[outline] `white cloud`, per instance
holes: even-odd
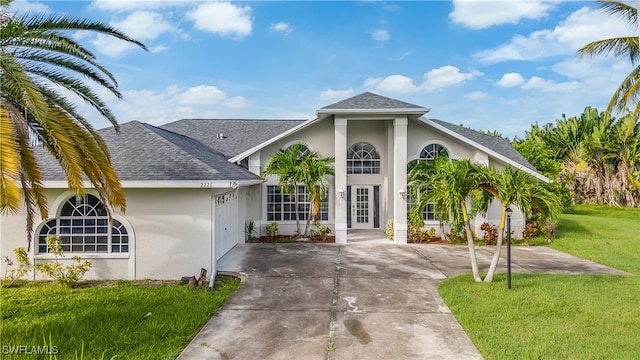
[[[214,86],[202,85],[198,86],[192,87],[176,95],[171,99],[178,104],[185,105],[205,106],[218,105],[233,108],[243,108],[251,106],[251,102],[241,96],[228,97],[226,93]]]
[[[186,17],[194,22],[195,28],[224,36],[232,36],[238,38],[250,35],[252,31],[251,7],[247,6],[243,7],[233,5],[228,2],[208,2],[199,4],[195,9],[187,13]]]
[[[19,16],[23,14],[45,14],[51,12],[51,10],[46,4],[38,2],[33,2],[26,0],[14,0],[9,7],[9,13],[15,14]]]
[[[377,29],[373,31],[372,32],[372,39],[379,42],[384,42],[390,40],[390,35],[388,31],[383,29]]]
[[[123,11],[144,10],[155,9],[179,6],[186,6],[192,3],[191,1],[179,0],[175,1],[167,0],[146,0],[142,1],[120,0],[94,0],[91,5],[92,8],[109,11]]]
[[[407,93],[424,91],[429,92],[456,85],[483,75],[480,71],[474,70],[468,73],[463,73],[456,67],[449,65],[434,69],[424,74],[424,82],[417,86],[411,78],[403,75],[393,75],[382,78],[370,78],[365,81],[364,86],[370,89],[388,93]]]
[[[481,29],[503,24],[516,24],[523,19],[538,19],[547,16],[549,12],[554,6],[553,2],[541,0],[496,1],[476,0],[453,0],[454,10],[448,15],[452,22],[461,24],[472,29]]]
[[[184,118],[213,118],[223,116],[227,117],[248,116],[242,111],[253,106],[253,102],[241,96],[229,96],[223,91],[214,86],[202,85],[186,88],[172,85],[158,91],[147,89],[123,90],[123,100],[110,100],[109,105],[120,122],[125,122],[136,120],[158,125]]]
[[[514,72],[510,72],[512,73],[505,73],[502,77],[496,84],[497,85],[501,87],[508,88],[519,86],[523,84],[524,80],[521,74]]]
[[[484,74],[474,69],[468,73],[463,73],[456,67],[448,65],[429,71],[424,75],[425,81],[421,87],[427,91],[431,91],[459,84],[465,81],[471,80]]]
[[[345,98],[351,96],[354,92],[355,91],[351,88],[343,90],[337,90],[329,89],[322,92],[321,92],[320,96],[320,100],[326,101]]]
[[[420,89],[414,84],[412,79],[406,76],[402,75],[393,75],[383,78],[370,78],[365,81],[365,87],[372,88],[378,91],[389,93],[404,93],[415,92]]]
[[[490,96],[486,93],[481,91],[475,91],[465,94],[465,97],[471,100],[479,100],[484,99],[489,97]]]
[[[563,21],[554,28],[535,31],[526,36],[518,34],[514,36],[510,42],[492,49],[477,52],[474,56],[479,61],[487,63],[495,63],[512,60],[532,60],[559,55],[575,54],[579,49],[588,43],[600,39],[635,35],[625,22],[616,17],[608,15],[599,10],[584,7],[572,13]]]
[[[523,89],[529,89],[540,90],[546,92],[569,92],[575,90],[579,85],[578,81],[569,82],[555,83],[554,81],[541,78],[542,77],[533,76],[525,83],[522,86]]]
[[[155,39],[164,33],[176,30],[174,26],[163,18],[163,15],[157,12],[143,11],[137,11],[128,15],[124,20],[111,22],[111,26],[125,33],[132,38],[142,42]],[[113,57],[118,57],[131,50],[137,46],[109,36],[98,34],[91,43],[101,52]],[[163,47],[156,47],[151,50],[163,50]]]
[[[271,24],[270,28],[272,31],[281,32],[286,34],[290,33],[293,29],[291,27],[289,23],[283,22],[279,22],[277,23]]]

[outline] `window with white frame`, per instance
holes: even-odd
[[[425,207],[422,212],[422,217],[423,221],[437,221],[438,219],[436,218],[434,206],[435,206],[433,202],[429,202]],[[413,196],[411,190],[407,195],[407,211],[410,211],[415,204],[416,200]]]
[[[429,161],[435,160],[434,159],[439,156],[443,156],[448,157],[449,155],[447,151],[444,147],[439,144],[432,143],[424,147],[420,154],[419,159]]]
[[[294,221],[296,217],[295,195],[282,193],[280,186],[274,185],[267,185],[267,221]],[[306,220],[310,211],[311,202],[307,194],[305,186],[300,185],[298,188],[298,204],[297,215],[299,220]],[[317,220],[327,221],[329,209],[328,202],[328,197],[325,196],[322,200],[320,206],[320,210],[316,216]]]
[[[375,147],[369,143],[359,142],[350,147],[347,152],[347,174],[380,174],[380,157]]]
[[[41,228],[38,234],[38,253],[47,253],[49,249],[46,243],[46,237],[52,235],[58,235],[62,242],[63,251],[69,253],[127,253],[129,249],[129,233],[122,223],[114,219],[110,220],[107,212],[101,201],[93,195],[72,197],[64,203],[58,217],[47,221]]]

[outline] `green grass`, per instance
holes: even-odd
[[[505,274],[500,274],[492,284],[475,283],[469,274],[445,280],[438,286],[441,295],[485,359],[640,359],[640,209],[622,209],[606,207],[578,206],[574,211],[561,217],[555,241],[550,245],[554,248],[632,273],[632,276],[541,275],[514,274],[512,291],[507,290]]]
[[[83,353],[83,359],[174,359],[207,321],[222,305],[239,286],[239,279],[219,277],[213,292],[171,282],[157,283],[149,281],[132,283],[124,281],[89,283],[77,289],[68,289],[54,283],[46,282],[24,283],[18,287],[1,289],[0,300],[0,359],[34,359],[38,356],[7,355],[5,346],[56,346],[58,359],[73,359]],[[45,360],[49,356],[40,356]]]

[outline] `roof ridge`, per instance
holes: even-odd
[[[212,167],[196,157],[195,155],[188,152],[180,146],[159,133],[157,130],[179,136],[190,141],[194,142],[203,147],[209,151],[219,155],[224,158],[224,155],[192,138],[188,137],[184,135],[160,128],[153,125],[136,121],[138,123],[143,126],[146,130],[154,136],[169,144],[178,150],[186,157],[203,168],[206,171],[214,175],[219,174],[219,171],[213,168]]]

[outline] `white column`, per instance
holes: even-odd
[[[347,243],[347,191],[346,157],[347,147],[347,118],[334,118],[335,168],[335,235],[336,243],[343,244]]]
[[[394,157],[393,176],[394,182],[393,187],[394,189],[392,194],[394,210],[394,242],[397,244],[407,244],[407,216],[406,203],[407,183],[406,179],[407,173],[407,132],[408,118],[394,118],[394,138],[393,142],[394,152]]]

